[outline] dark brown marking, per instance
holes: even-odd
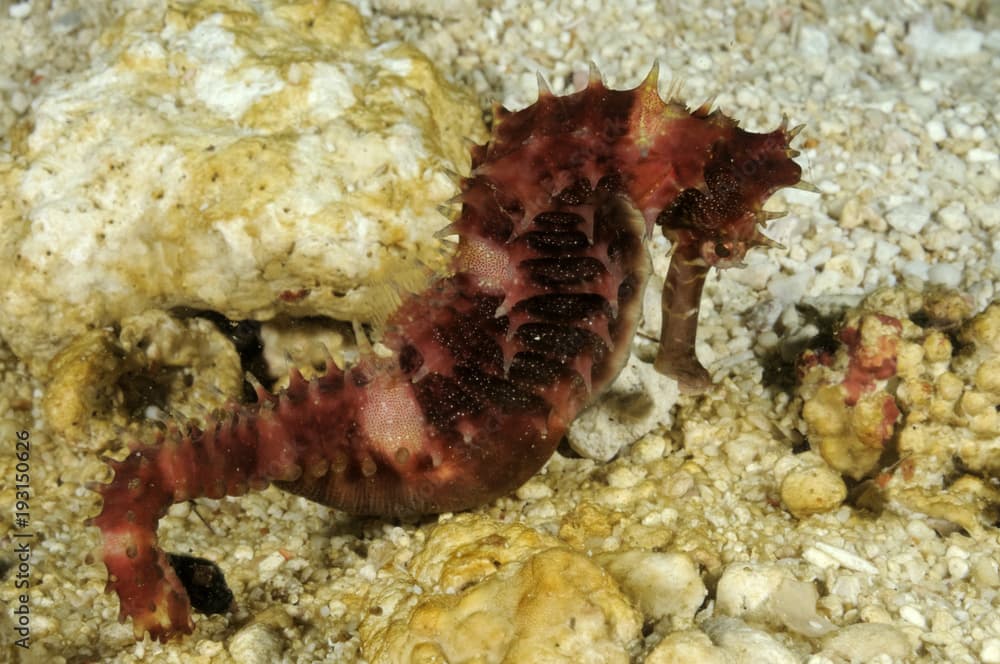
[[[573,229],[584,221],[582,217],[575,213],[560,211],[548,211],[540,213],[534,217],[533,222],[535,225],[545,230],[568,231]]]
[[[558,325],[546,323],[528,323],[519,327],[514,336],[527,348],[552,358],[557,358],[564,361],[588,350],[593,352],[604,346],[600,338],[589,331],[570,326]]]
[[[539,295],[523,300],[516,305],[515,309],[525,311],[530,315],[546,322],[561,323],[570,323],[582,321],[601,313],[607,314],[608,303],[602,296],[594,293],[548,293]]]
[[[542,413],[547,410],[547,404],[538,396],[506,379],[487,374],[475,367],[464,365],[457,365],[454,369],[456,378],[462,386],[467,388],[476,395],[489,407],[497,407],[503,412],[525,412]]]
[[[590,243],[587,237],[584,233],[576,231],[531,231],[524,236],[529,246],[536,251],[553,254],[563,254],[567,252],[578,251],[588,247]]]
[[[523,261],[518,265],[527,271],[534,282],[542,287],[551,288],[576,285],[593,280],[606,272],[603,264],[598,259],[588,256],[556,256],[547,258],[528,259]]]

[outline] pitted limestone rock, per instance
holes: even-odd
[[[467,171],[466,139],[484,137],[479,105],[447,82],[421,53],[403,43],[370,44],[356,9],[336,2],[246,4],[224,0],[212,3],[168,5],[131,11],[104,35],[89,69],[51,82],[13,137],[11,160],[0,160],[0,180],[9,200],[0,206],[0,282],[7,286],[0,297],[0,334],[35,373],[45,374],[49,360],[88,330],[111,325],[150,309],[211,309],[233,320],[323,315],[347,320],[376,321],[394,308],[397,290],[421,287],[428,273],[440,266],[442,248],[432,234],[447,222],[436,208],[458,191],[452,173]]]

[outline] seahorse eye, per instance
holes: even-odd
[[[714,247],[714,251],[717,256],[721,258],[726,258],[730,257],[732,252],[728,246],[724,243],[719,242]]]

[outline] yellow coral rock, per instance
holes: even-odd
[[[886,505],[904,512],[915,511],[956,524],[976,535],[996,521],[997,493],[990,480],[1000,476],[1000,302],[968,320],[962,320],[971,310],[963,295],[938,289],[919,295],[904,289],[888,289],[872,295],[846,316],[840,339],[845,343],[833,356],[808,355],[799,390],[804,402],[802,413],[810,441],[834,470],[857,479],[876,473],[880,461],[889,462],[875,482]],[[955,333],[960,342],[956,348],[942,329]],[[884,361],[895,357],[896,367]],[[782,499],[790,487],[782,486]],[[890,455],[881,454],[891,444]]]
[[[846,486],[839,473],[826,466],[818,466],[793,470],[786,475],[780,486],[781,501],[795,517],[803,518],[814,514],[828,512],[838,507],[845,500],[847,493]]]
[[[818,390],[812,398],[804,403],[803,416],[823,458],[831,467],[848,476],[859,479],[869,473],[875,466],[882,452],[881,447],[874,447],[863,442],[854,428],[853,410],[846,405],[844,388],[839,385],[825,385]],[[862,417],[858,422],[865,424]]]
[[[501,524],[483,517],[465,515],[434,527],[424,550],[412,560],[408,574],[398,570],[383,570],[373,590],[369,612],[360,627],[364,655],[371,664],[407,664],[445,662],[450,664],[593,663],[628,662],[641,637],[641,618],[608,575],[585,556],[573,551],[556,539],[517,524]]]

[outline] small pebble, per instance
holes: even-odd
[[[987,228],[992,228],[1000,225],[1000,204],[994,203],[982,203],[971,208],[972,214],[980,224]]]
[[[927,622],[925,616],[916,608],[910,605],[905,605],[900,610],[900,617],[907,622],[922,629],[927,629]]]
[[[31,4],[30,0],[25,2],[17,2],[11,5],[8,9],[9,17],[16,19],[22,19],[27,17],[31,12]]]
[[[899,246],[880,239],[875,242],[874,259],[877,263],[884,265],[888,264],[890,260],[899,254],[901,250]]]
[[[658,620],[669,618],[691,621],[706,597],[707,590],[700,576],[698,567],[687,555],[679,553],[632,552],[608,554],[594,559],[611,574],[630,598],[637,603],[644,616],[648,619]]]
[[[908,46],[913,49],[919,58],[934,59],[952,59],[967,58],[980,52],[984,41],[984,33],[971,29],[960,29],[941,32],[937,31],[929,14],[924,20],[914,23],[911,27],[905,41]]]
[[[808,561],[822,568],[838,566],[867,574],[878,574],[878,569],[873,564],[857,555],[838,547],[822,542],[817,542],[803,551],[802,557]]]
[[[766,662],[770,664],[798,664],[799,658],[768,633],[750,627],[740,619],[719,616],[704,622],[703,628],[712,640],[730,656],[732,662],[739,663]]]
[[[937,538],[937,533],[922,520],[912,520],[907,525],[906,529],[908,534],[917,539],[929,541]]]
[[[942,609],[939,609],[934,612],[931,622],[931,630],[934,632],[945,632],[955,626],[958,622],[953,614],[946,610]]]
[[[1000,587],[1000,573],[997,561],[987,557],[980,557],[972,563],[972,573],[975,583],[979,586],[986,588],[995,588]]]
[[[931,119],[924,125],[929,138],[935,142],[940,142],[947,138],[947,132],[943,123],[937,119]]]
[[[261,623],[252,623],[238,632],[233,636],[228,649],[230,654],[235,661],[247,664],[261,664],[280,661],[287,647],[286,640],[276,627]]]
[[[826,31],[809,26],[803,25],[799,31],[798,47],[801,54],[807,59],[819,62],[827,62],[829,57],[829,38]]]
[[[965,579],[968,575],[970,570],[970,566],[967,560],[960,558],[948,557],[947,562],[948,571],[950,577],[956,579]]]
[[[957,231],[966,229],[969,224],[969,220],[964,203],[954,201],[936,212],[936,217],[946,228]]]
[[[1000,156],[996,151],[977,148],[971,148],[966,155],[966,156],[969,161],[975,163],[979,163],[997,161]]]
[[[894,621],[887,610],[881,606],[875,605],[862,607],[859,612],[859,616],[864,623],[886,624],[890,624]]]
[[[250,560],[254,557],[254,552],[253,548],[245,544],[241,544],[234,549],[233,554],[234,559],[241,562],[245,562]]]
[[[716,595],[717,609],[723,614],[783,627],[808,636],[820,636],[832,630],[834,626],[815,612],[818,594],[813,584],[796,580],[790,572],[775,564],[736,563],[727,567],[718,583]]]
[[[898,628],[889,624],[869,623],[858,623],[842,628],[825,638],[823,642],[824,646],[822,653],[831,657],[844,658],[852,662],[869,662],[880,656],[887,656],[901,661],[912,653],[912,647],[906,635]]]
[[[880,32],[876,37],[872,46],[872,53],[878,56],[888,59],[893,59],[898,57],[898,53],[892,42],[892,39],[885,32]]]
[[[996,664],[1000,663],[1000,638],[989,638],[984,640],[980,652],[980,657],[983,663],[984,664]]]
[[[813,514],[829,512],[837,508],[847,496],[846,486],[840,474],[825,465],[815,467],[793,470],[781,482],[780,493],[782,502],[791,513],[798,518],[805,518]]]
[[[714,645],[707,635],[697,630],[671,632],[661,641],[645,659],[644,664],[686,664],[690,663],[709,664],[734,664],[726,651]]]
[[[929,272],[931,265],[925,261],[919,260],[904,261],[900,266],[899,270],[903,277],[916,283],[911,283],[911,287],[919,287],[922,283],[927,281]]]
[[[845,603],[852,604],[856,604],[863,589],[862,581],[857,575],[851,574],[842,574],[836,576],[830,586],[830,592],[835,595],[843,599]]]
[[[961,282],[962,278],[962,270],[959,265],[952,263],[938,263],[931,266],[928,272],[928,279],[930,283],[943,286],[949,288],[957,288]]]
[[[16,113],[21,114],[25,112],[29,107],[31,102],[31,98],[21,90],[16,90],[11,94],[10,101],[10,106]]]
[[[277,551],[273,552],[258,563],[258,573],[261,579],[265,581],[270,579],[286,561],[286,558]]]
[[[915,235],[919,233],[930,220],[930,211],[924,206],[918,203],[905,203],[890,210],[886,215],[886,220],[890,226],[898,231],[911,235]]]
[[[810,269],[802,269],[792,275],[780,274],[769,280],[767,287],[769,293],[777,300],[783,302],[797,302],[801,300],[808,288],[809,284],[815,273]]]

